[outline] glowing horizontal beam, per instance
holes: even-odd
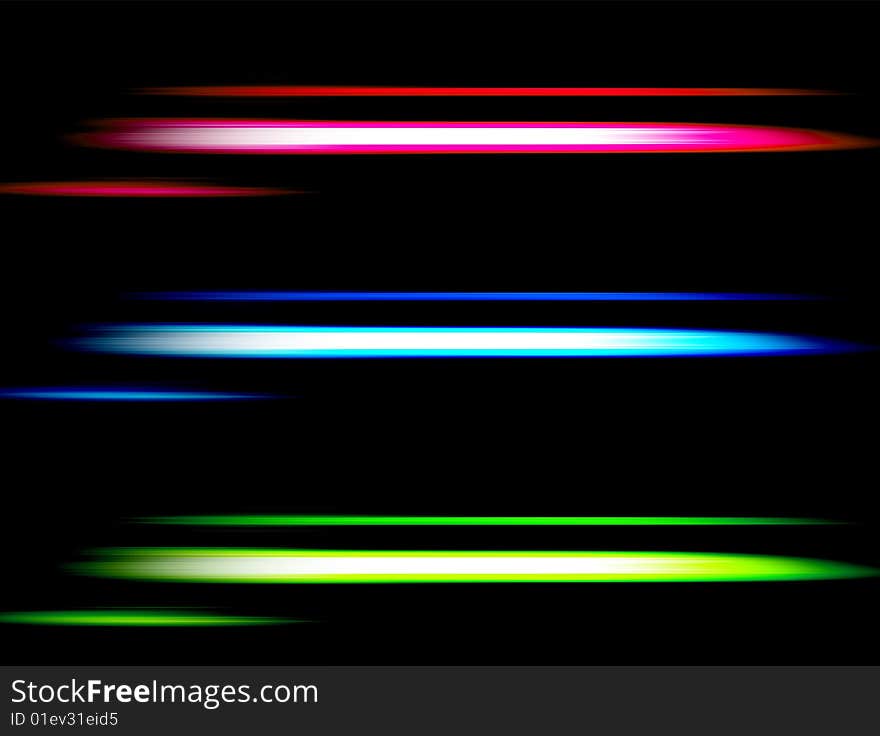
[[[83,144],[155,152],[274,154],[429,153],[645,153],[795,151],[841,148],[869,145],[867,141],[834,133],[790,128],[734,125],[675,123],[431,122],[361,122],[282,120],[184,119],[124,119],[104,121],[100,130],[77,137]]]
[[[314,526],[596,526],[740,526],[825,524],[830,522],[812,519],[780,517],[661,516],[413,516],[341,515],[269,515],[241,514],[237,515],[203,515],[150,517],[141,520],[150,523],[168,525],[207,526],[258,526],[281,527]]]
[[[860,577],[876,574],[875,570],[845,563],[813,559],[757,555],[675,552],[554,552],[354,551],[186,548],[119,548],[100,551],[101,558],[74,566],[79,572],[101,577],[163,582],[263,583],[395,583],[612,582],[725,582],[811,580]]]
[[[700,292],[440,292],[376,291],[179,291],[136,294],[138,298],[167,301],[363,301],[657,301],[786,301],[812,299],[816,297],[788,294]]]
[[[13,399],[80,401],[129,401],[144,402],[238,400],[261,398],[255,395],[194,391],[144,390],[92,389],[70,388],[18,388],[14,389],[0,389],[0,398]]]
[[[97,180],[91,181],[21,182],[0,185],[0,194],[67,197],[134,198],[211,198],[248,197],[287,194],[295,193],[289,191],[260,187],[239,187],[167,181],[144,180],[110,181]]]
[[[424,357],[620,357],[806,355],[844,350],[849,347],[823,339],[767,333],[680,329],[542,328],[462,328],[246,326],[234,325],[175,325],[150,324],[101,327],[96,334],[78,341],[82,348],[100,352],[156,356],[230,358],[401,358]]]
[[[219,615],[210,613],[156,609],[135,610],[131,609],[111,609],[109,610],[77,610],[12,612],[0,613],[0,623],[60,626],[156,627],[211,627],[250,626],[289,623],[295,622],[291,619]]]
[[[716,97],[739,96],[785,96],[824,95],[832,93],[821,91],[800,89],[766,88],[651,87],[419,87],[397,86],[338,86],[270,85],[224,85],[220,86],[190,86],[149,88],[142,91],[147,94],[170,96],[265,98],[270,97]]]

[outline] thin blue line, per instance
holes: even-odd
[[[20,388],[16,389],[0,389],[0,398],[17,399],[84,401],[200,401],[225,400],[242,400],[262,397],[252,395],[225,393],[180,391],[93,389],[61,388]]]
[[[782,301],[815,300],[816,296],[789,294],[705,292],[519,292],[501,291],[497,292],[405,291],[178,291],[174,292],[152,292],[133,294],[133,298],[163,301],[339,301],[676,301]]]
[[[319,333],[435,333],[439,334],[482,333],[490,334],[499,333],[527,334],[538,333],[568,333],[592,335],[617,335],[630,332],[634,335],[676,335],[697,338],[785,338],[809,341],[816,339],[776,333],[730,330],[652,327],[565,327],[455,326],[394,326],[282,325],[169,323],[148,323],[144,324],[105,324],[97,326],[100,330],[131,333],[144,332],[236,332]]]

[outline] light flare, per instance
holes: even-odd
[[[76,571],[92,576],[159,582],[221,583],[491,583],[702,582],[739,582],[821,580],[866,577],[877,573],[873,569],[836,561],[763,555],[679,552],[571,552],[527,551],[512,552],[460,551],[363,551],[203,548],[117,548],[97,551],[99,558],[74,565]]]
[[[651,153],[794,151],[827,150],[870,145],[869,141],[835,133],[802,129],[762,126],[681,123],[545,122],[395,122],[203,119],[140,119],[104,120],[97,131],[77,136],[79,141],[88,145],[154,152],[259,154],[530,153]]]
[[[689,329],[640,328],[569,328],[447,327],[416,328],[406,327],[323,327],[223,325],[136,324],[103,327],[76,342],[81,348],[92,351],[134,355],[201,358],[408,358],[431,357],[483,358],[500,357],[684,357],[709,356],[807,355],[852,350],[852,346],[821,338],[768,333]]]

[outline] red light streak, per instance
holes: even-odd
[[[823,131],[767,126],[678,123],[546,122],[388,122],[214,119],[127,119],[103,121],[97,131],[76,137],[85,145],[154,152],[255,154],[542,153],[693,153],[831,150],[873,145],[874,141]]]
[[[247,85],[226,85],[222,86],[190,86],[149,88],[142,91],[147,94],[170,96],[258,98],[333,97],[727,97],[750,96],[808,96],[834,94],[826,91],[798,89],[772,88],[649,87],[436,87],[374,86]]]
[[[206,184],[150,180],[94,180],[85,181],[24,182],[0,184],[0,194],[68,197],[175,198],[252,197],[295,193],[278,189],[250,187],[236,187]]]

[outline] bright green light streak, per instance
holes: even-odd
[[[113,609],[109,610],[76,610],[12,612],[0,613],[0,623],[67,626],[157,627],[208,627],[249,626],[288,623],[295,622],[291,619],[218,615],[207,613],[165,610],[151,610]]]
[[[826,524],[834,522],[800,518],[764,517],[674,516],[421,516],[331,515],[246,515],[207,515],[150,517],[140,520],[146,523],[169,525],[204,526],[457,526],[734,526]]]
[[[520,552],[410,551],[356,551],[208,548],[119,548],[97,551],[98,559],[76,565],[79,572],[101,577],[170,582],[259,583],[300,583],[561,582],[734,582],[835,579],[862,577],[877,574],[873,569],[840,562],[804,558],[738,554],[673,552],[570,552],[524,551]]]

